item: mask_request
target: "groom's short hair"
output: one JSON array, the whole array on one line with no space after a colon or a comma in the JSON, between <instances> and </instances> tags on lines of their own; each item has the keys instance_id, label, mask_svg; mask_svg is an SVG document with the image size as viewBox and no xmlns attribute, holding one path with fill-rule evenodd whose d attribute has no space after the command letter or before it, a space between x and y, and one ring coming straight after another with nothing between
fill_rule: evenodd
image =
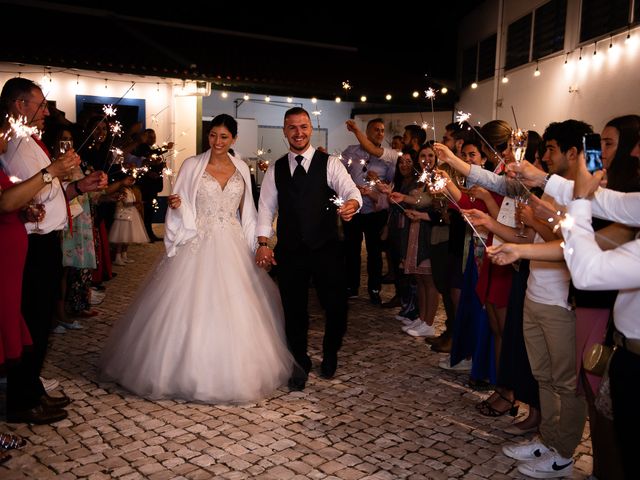
<instances>
[{"instance_id":1,"label":"groom's short hair","mask_svg":"<svg viewBox=\"0 0 640 480\"><path fill-rule=\"evenodd\" d=\"M293 107L285 112L284 119L285 121L287 117L294 115L298 115L303 114L307 116L310 120L310 116L309 114L304 108L300 107Z\"/></svg>"}]
</instances>

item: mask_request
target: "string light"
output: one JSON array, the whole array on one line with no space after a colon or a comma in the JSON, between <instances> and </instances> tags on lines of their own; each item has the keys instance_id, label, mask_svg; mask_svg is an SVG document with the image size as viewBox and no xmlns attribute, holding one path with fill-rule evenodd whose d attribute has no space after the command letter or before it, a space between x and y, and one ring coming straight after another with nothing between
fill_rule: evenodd
<instances>
[{"instance_id":1,"label":"string light","mask_svg":"<svg viewBox=\"0 0 640 480\"><path fill-rule=\"evenodd\" d=\"M418 98L419 94L419 92L417 91L413 91L412 95L414 99L415 98Z\"/></svg>"},{"instance_id":2,"label":"string light","mask_svg":"<svg viewBox=\"0 0 640 480\"><path fill-rule=\"evenodd\" d=\"M363 94L360 98L361 103L362 102L366 102L367 101L367 97L364 95Z\"/></svg>"},{"instance_id":3,"label":"string light","mask_svg":"<svg viewBox=\"0 0 640 480\"><path fill-rule=\"evenodd\" d=\"M221 97L226 99L228 97L228 93L226 91L222 91L221 93Z\"/></svg>"},{"instance_id":4,"label":"string light","mask_svg":"<svg viewBox=\"0 0 640 480\"><path fill-rule=\"evenodd\" d=\"M291 103L293 102L293 98L291 97L287 97L286 101L288 102L286 103Z\"/></svg>"},{"instance_id":5,"label":"string light","mask_svg":"<svg viewBox=\"0 0 640 480\"><path fill-rule=\"evenodd\" d=\"M268 103L269 102L271 101L271 97L267 95L266 97L265 95L264 101Z\"/></svg>"},{"instance_id":6,"label":"string light","mask_svg":"<svg viewBox=\"0 0 640 480\"><path fill-rule=\"evenodd\" d=\"M507 76L505 74L502 79L502 83L506 84L507 82L508 84L509 80Z\"/></svg>"},{"instance_id":7,"label":"string light","mask_svg":"<svg viewBox=\"0 0 640 480\"><path fill-rule=\"evenodd\" d=\"M448 88L446 87L442 87L440 91L443 95L444 94L448 93Z\"/></svg>"},{"instance_id":8,"label":"string light","mask_svg":"<svg viewBox=\"0 0 640 480\"><path fill-rule=\"evenodd\" d=\"M582 47L580 47L580 50L579 61L582 61Z\"/></svg>"},{"instance_id":9,"label":"string light","mask_svg":"<svg viewBox=\"0 0 640 480\"><path fill-rule=\"evenodd\" d=\"M251 97L247 94L244 94L243 99L243 100L248 101L250 98Z\"/></svg>"},{"instance_id":10,"label":"string light","mask_svg":"<svg viewBox=\"0 0 640 480\"><path fill-rule=\"evenodd\" d=\"M337 103L341 103L342 99L341 101L341 97L337 96L335 99L336 104Z\"/></svg>"},{"instance_id":11,"label":"string light","mask_svg":"<svg viewBox=\"0 0 640 480\"><path fill-rule=\"evenodd\" d=\"M541 73L539 69L539 63L540 62L536 61L536 68L534 72L534 77L537 77L541 75Z\"/></svg>"},{"instance_id":12,"label":"string light","mask_svg":"<svg viewBox=\"0 0 640 480\"><path fill-rule=\"evenodd\" d=\"M609 48L610 50L613 46L612 38L613 36L614 35L610 34L610 41Z\"/></svg>"},{"instance_id":13,"label":"string light","mask_svg":"<svg viewBox=\"0 0 640 480\"><path fill-rule=\"evenodd\" d=\"M473 89L477 89L478 85L477 82L473 82L471 85L472 90Z\"/></svg>"},{"instance_id":14,"label":"string light","mask_svg":"<svg viewBox=\"0 0 640 480\"><path fill-rule=\"evenodd\" d=\"M392 99L392 95L391 94L387 94L385 97L386 100L389 101Z\"/></svg>"},{"instance_id":15,"label":"string light","mask_svg":"<svg viewBox=\"0 0 640 480\"><path fill-rule=\"evenodd\" d=\"M597 42L598 41L594 42L594 50L593 54L594 56L597 55Z\"/></svg>"},{"instance_id":16,"label":"string light","mask_svg":"<svg viewBox=\"0 0 640 480\"><path fill-rule=\"evenodd\" d=\"M317 99L316 97L312 97L311 100L312 103L315 104L316 104L318 100Z\"/></svg>"}]
</instances>

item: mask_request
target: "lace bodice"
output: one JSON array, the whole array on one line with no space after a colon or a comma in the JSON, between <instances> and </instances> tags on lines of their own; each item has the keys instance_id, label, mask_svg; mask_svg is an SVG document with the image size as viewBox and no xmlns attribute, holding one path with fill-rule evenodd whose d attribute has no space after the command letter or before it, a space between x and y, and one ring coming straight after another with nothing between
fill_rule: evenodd
<instances>
[{"instance_id":1,"label":"lace bodice","mask_svg":"<svg viewBox=\"0 0 640 480\"><path fill-rule=\"evenodd\" d=\"M244 182L237 169L229 179L223 190L217 180L205 171L202 177L196 198L196 209L198 237L208 236L213 231L221 228L232 227L241 228L237 213L244 191Z\"/></svg>"}]
</instances>

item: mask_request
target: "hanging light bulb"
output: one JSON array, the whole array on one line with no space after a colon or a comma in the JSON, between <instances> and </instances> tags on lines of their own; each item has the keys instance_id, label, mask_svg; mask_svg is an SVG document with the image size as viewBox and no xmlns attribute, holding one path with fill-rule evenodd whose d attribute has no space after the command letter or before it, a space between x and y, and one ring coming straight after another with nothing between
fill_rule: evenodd
<instances>
[{"instance_id":1,"label":"hanging light bulb","mask_svg":"<svg viewBox=\"0 0 640 480\"><path fill-rule=\"evenodd\" d=\"M419 94L419 92L417 91L413 91L412 95L414 99L415 98L418 98Z\"/></svg>"},{"instance_id":2,"label":"hanging light bulb","mask_svg":"<svg viewBox=\"0 0 640 480\"><path fill-rule=\"evenodd\" d=\"M392 99L392 95L391 94L387 94L385 97L386 100L389 101Z\"/></svg>"},{"instance_id":3,"label":"hanging light bulb","mask_svg":"<svg viewBox=\"0 0 640 480\"><path fill-rule=\"evenodd\" d=\"M448 93L448 88L446 87L442 87L440 91L443 95L444 94Z\"/></svg>"},{"instance_id":4,"label":"hanging light bulb","mask_svg":"<svg viewBox=\"0 0 640 480\"><path fill-rule=\"evenodd\" d=\"M228 97L228 93L226 91L222 91L224 92L221 92L221 97L225 99Z\"/></svg>"},{"instance_id":5,"label":"hanging light bulb","mask_svg":"<svg viewBox=\"0 0 640 480\"><path fill-rule=\"evenodd\" d=\"M244 94L243 99L243 100L248 101L250 98L251 97L247 94Z\"/></svg>"},{"instance_id":6,"label":"hanging light bulb","mask_svg":"<svg viewBox=\"0 0 640 480\"><path fill-rule=\"evenodd\" d=\"M311 101L313 104L317 104L317 100L318 101L316 97L312 97L311 100Z\"/></svg>"},{"instance_id":7,"label":"hanging light bulb","mask_svg":"<svg viewBox=\"0 0 640 480\"><path fill-rule=\"evenodd\" d=\"M291 103L293 102L293 98L291 97L287 97L286 101L288 102L286 103Z\"/></svg>"},{"instance_id":8,"label":"hanging light bulb","mask_svg":"<svg viewBox=\"0 0 640 480\"><path fill-rule=\"evenodd\" d=\"M541 75L541 73L539 69L539 64L537 60L536 64L536 68L534 72L534 77L537 77Z\"/></svg>"},{"instance_id":9,"label":"hanging light bulb","mask_svg":"<svg viewBox=\"0 0 640 480\"><path fill-rule=\"evenodd\" d=\"M502 83L506 84L507 82L508 84L509 80L507 76L505 76L507 75L503 76L502 81Z\"/></svg>"},{"instance_id":10,"label":"hanging light bulb","mask_svg":"<svg viewBox=\"0 0 640 480\"><path fill-rule=\"evenodd\" d=\"M582 46L580 49L579 61L582 61Z\"/></svg>"},{"instance_id":11,"label":"hanging light bulb","mask_svg":"<svg viewBox=\"0 0 640 480\"><path fill-rule=\"evenodd\" d=\"M337 103L341 103L341 97L337 96L335 99L336 104Z\"/></svg>"},{"instance_id":12,"label":"hanging light bulb","mask_svg":"<svg viewBox=\"0 0 640 480\"><path fill-rule=\"evenodd\" d=\"M366 102L367 101L367 97L364 95L363 94L360 98L361 103L362 102Z\"/></svg>"},{"instance_id":13,"label":"hanging light bulb","mask_svg":"<svg viewBox=\"0 0 640 480\"><path fill-rule=\"evenodd\" d=\"M471 84L471 88L473 89L477 89L478 87L477 81L476 83L475 81Z\"/></svg>"}]
</instances>

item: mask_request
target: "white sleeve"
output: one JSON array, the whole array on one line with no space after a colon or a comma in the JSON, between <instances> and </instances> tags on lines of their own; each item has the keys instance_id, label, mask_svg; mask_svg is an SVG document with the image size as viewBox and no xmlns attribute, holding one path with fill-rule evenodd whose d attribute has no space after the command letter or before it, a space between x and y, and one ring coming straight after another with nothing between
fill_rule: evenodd
<instances>
[{"instance_id":1,"label":"white sleeve","mask_svg":"<svg viewBox=\"0 0 640 480\"><path fill-rule=\"evenodd\" d=\"M362 207L363 202L361 194L353 180L347 171L345 167L337 157L331 156L330 155L327 166L327 178L328 186L332 188L336 193L346 201L349 200L354 199L358 201L360 207Z\"/></svg>"},{"instance_id":2,"label":"white sleeve","mask_svg":"<svg viewBox=\"0 0 640 480\"><path fill-rule=\"evenodd\" d=\"M592 214L597 217L614 221L631 226L640 226L640 192L626 193L616 191L608 189L599 188L595 193L591 203ZM572 201L573 196L574 182L563 178L557 175L550 176L544 191L555 198L558 203L565 205Z\"/></svg>"},{"instance_id":3,"label":"white sleeve","mask_svg":"<svg viewBox=\"0 0 640 480\"><path fill-rule=\"evenodd\" d=\"M271 237L274 233L272 226L277 209L278 198L277 197L277 189L275 183L275 175L274 171L276 162L274 162L268 169L263 179L260 190L259 206L258 211L257 223L255 231L255 237Z\"/></svg>"},{"instance_id":4,"label":"white sleeve","mask_svg":"<svg viewBox=\"0 0 640 480\"><path fill-rule=\"evenodd\" d=\"M565 222L562 228L565 240L564 256L574 284L578 289L591 290L629 289L640 288L640 240L634 240L612 250L602 251L596 242L591 221L591 202L587 200L577 200L569 203L569 214L573 220L573 225L568 226Z\"/></svg>"},{"instance_id":5,"label":"white sleeve","mask_svg":"<svg viewBox=\"0 0 640 480\"><path fill-rule=\"evenodd\" d=\"M379 158L384 161L388 163L393 163L394 167L401 153L393 149L382 147L383 149L383 153Z\"/></svg>"}]
</instances>

